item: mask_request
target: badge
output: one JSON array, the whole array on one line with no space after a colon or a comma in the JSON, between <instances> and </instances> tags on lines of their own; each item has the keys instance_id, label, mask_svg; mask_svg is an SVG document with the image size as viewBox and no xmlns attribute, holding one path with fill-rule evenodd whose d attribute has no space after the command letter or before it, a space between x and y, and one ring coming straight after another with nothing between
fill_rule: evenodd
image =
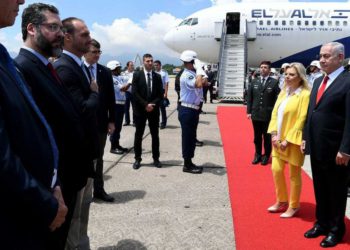
<instances>
[{"instance_id":1,"label":"badge","mask_svg":"<svg viewBox=\"0 0 350 250\"><path fill-rule=\"evenodd\" d=\"M194 76L191 75L187 78L190 80L194 79Z\"/></svg>"}]
</instances>

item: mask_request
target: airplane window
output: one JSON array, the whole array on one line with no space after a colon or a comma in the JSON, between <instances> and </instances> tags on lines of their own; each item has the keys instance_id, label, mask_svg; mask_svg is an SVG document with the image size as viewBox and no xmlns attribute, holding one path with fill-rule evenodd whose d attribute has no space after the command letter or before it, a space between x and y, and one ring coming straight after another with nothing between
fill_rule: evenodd
<instances>
[{"instance_id":1,"label":"airplane window","mask_svg":"<svg viewBox=\"0 0 350 250\"><path fill-rule=\"evenodd\" d=\"M301 21L299 19L297 22L298 27L299 26L301 25Z\"/></svg>"},{"instance_id":2,"label":"airplane window","mask_svg":"<svg viewBox=\"0 0 350 250\"><path fill-rule=\"evenodd\" d=\"M260 20L259 23L259 25L263 25L263 20Z\"/></svg>"},{"instance_id":3,"label":"airplane window","mask_svg":"<svg viewBox=\"0 0 350 250\"><path fill-rule=\"evenodd\" d=\"M290 25L293 26L294 25L294 21L292 20L290 20Z\"/></svg>"},{"instance_id":4,"label":"airplane window","mask_svg":"<svg viewBox=\"0 0 350 250\"><path fill-rule=\"evenodd\" d=\"M341 25L340 24L339 21L336 21L335 24L337 26Z\"/></svg>"},{"instance_id":5,"label":"airplane window","mask_svg":"<svg viewBox=\"0 0 350 250\"><path fill-rule=\"evenodd\" d=\"M328 26L332 26L332 21L328 21Z\"/></svg>"},{"instance_id":6,"label":"airplane window","mask_svg":"<svg viewBox=\"0 0 350 250\"><path fill-rule=\"evenodd\" d=\"M275 20L274 23L275 26L278 26L278 20Z\"/></svg>"},{"instance_id":7,"label":"airplane window","mask_svg":"<svg viewBox=\"0 0 350 250\"><path fill-rule=\"evenodd\" d=\"M324 21L320 21L320 26L324 26Z\"/></svg>"},{"instance_id":8,"label":"airplane window","mask_svg":"<svg viewBox=\"0 0 350 250\"><path fill-rule=\"evenodd\" d=\"M284 19L282 22L283 27L284 26L286 25L286 21Z\"/></svg>"},{"instance_id":9,"label":"airplane window","mask_svg":"<svg viewBox=\"0 0 350 250\"><path fill-rule=\"evenodd\" d=\"M271 21L269 19L267 22L267 25L271 25Z\"/></svg>"},{"instance_id":10,"label":"airplane window","mask_svg":"<svg viewBox=\"0 0 350 250\"><path fill-rule=\"evenodd\" d=\"M316 20L315 22L314 20L312 23L313 26L316 26L317 24Z\"/></svg>"},{"instance_id":11,"label":"airplane window","mask_svg":"<svg viewBox=\"0 0 350 250\"><path fill-rule=\"evenodd\" d=\"M192 26L196 25L197 23L198 25L198 18L193 18L191 25Z\"/></svg>"},{"instance_id":12,"label":"airplane window","mask_svg":"<svg viewBox=\"0 0 350 250\"><path fill-rule=\"evenodd\" d=\"M307 20L305 20L305 26L308 26L309 25L309 21Z\"/></svg>"},{"instance_id":13,"label":"airplane window","mask_svg":"<svg viewBox=\"0 0 350 250\"><path fill-rule=\"evenodd\" d=\"M344 21L343 24L345 26L347 26L348 23L346 22L348 21Z\"/></svg>"},{"instance_id":14,"label":"airplane window","mask_svg":"<svg viewBox=\"0 0 350 250\"><path fill-rule=\"evenodd\" d=\"M180 26L186 25L190 25L192 21L192 18L188 18L190 19L186 19L182 21L179 25Z\"/></svg>"}]
</instances>

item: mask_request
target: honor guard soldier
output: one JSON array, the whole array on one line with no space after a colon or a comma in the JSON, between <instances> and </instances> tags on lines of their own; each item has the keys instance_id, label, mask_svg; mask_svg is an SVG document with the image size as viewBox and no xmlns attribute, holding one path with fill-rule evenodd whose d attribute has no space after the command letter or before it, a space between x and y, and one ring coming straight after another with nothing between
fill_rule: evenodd
<instances>
[{"instance_id":1,"label":"honor guard soldier","mask_svg":"<svg viewBox=\"0 0 350 250\"><path fill-rule=\"evenodd\" d=\"M252 81L248 89L247 96L247 118L252 120L254 132L255 155L252 164L257 164L261 161L261 165L267 165L269 160L272 149L271 142L271 135L267 133L268 126L271 118L271 114L278 95L280 91L279 84L277 80L269 76L270 74L270 61L264 61L260 63L260 76ZM262 138L264 141L264 155L262 155Z\"/></svg>"},{"instance_id":2,"label":"honor guard soldier","mask_svg":"<svg viewBox=\"0 0 350 250\"><path fill-rule=\"evenodd\" d=\"M181 125L182 133L182 155L184 159L184 163L183 172L198 174L202 173L203 168L199 167L192 163L192 159L194 155L196 144L196 133L199 120L200 106L202 95L202 88L208 82L204 79L207 77L202 67L202 64L197 58L196 52L189 50L185 50L180 57L184 64L184 70L180 79L180 101L178 117Z\"/></svg>"},{"instance_id":3,"label":"honor guard soldier","mask_svg":"<svg viewBox=\"0 0 350 250\"><path fill-rule=\"evenodd\" d=\"M122 154L128 151L128 149L123 147L119 144L120 135L122 128L123 121L125 110L125 106L126 98L125 93L131 85L130 83L125 83L124 79L121 75L121 64L117 61L113 60L113 61L108 62L106 66L111 70L113 79L114 86L115 100L115 129L112 135L110 136L111 146L110 152L116 154Z\"/></svg>"}]
</instances>

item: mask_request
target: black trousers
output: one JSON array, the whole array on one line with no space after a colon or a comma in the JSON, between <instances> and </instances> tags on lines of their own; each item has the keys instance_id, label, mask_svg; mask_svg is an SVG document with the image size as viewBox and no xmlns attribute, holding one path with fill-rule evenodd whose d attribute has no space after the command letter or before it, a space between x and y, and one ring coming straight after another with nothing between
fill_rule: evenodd
<instances>
[{"instance_id":1,"label":"black trousers","mask_svg":"<svg viewBox=\"0 0 350 250\"><path fill-rule=\"evenodd\" d=\"M182 157L186 160L192 159L194 157L196 145L195 145L197 137L197 130L199 119L199 110L192 109L187 107L179 106L179 110L178 117L179 120L181 125L182 139Z\"/></svg>"},{"instance_id":2,"label":"black trousers","mask_svg":"<svg viewBox=\"0 0 350 250\"><path fill-rule=\"evenodd\" d=\"M271 153L272 148L271 141L271 135L267 133L269 122L270 121L260 121L252 120L254 131L254 135L255 153L258 155L262 155L262 139L264 142L264 155L268 156L269 157Z\"/></svg>"},{"instance_id":3,"label":"black trousers","mask_svg":"<svg viewBox=\"0 0 350 250\"><path fill-rule=\"evenodd\" d=\"M135 115L135 123L136 129L135 133L134 144L135 160L142 160L141 156L142 154L142 140L146 124L146 120L148 123L152 139L152 156L154 160L159 160L160 153L159 150L159 107L155 107L152 112L147 112L140 114Z\"/></svg>"},{"instance_id":4,"label":"black trousers","mask_svg":"<svg viewBox=\"0 0 350 250\"><path fill-rule=\"evenodd\" d=\"M344 235L345 231L345 222L344 222L347 198L347 188L349 181L350 171L349 166L340 166L335 164L335 156L334 159L334 163L327 164L316 159L311 155L311 165L316 204L316 223L325 229L330 231L341 237Z\"/></svg>"},{"instance_id":5,"label":"black trousers","mask_svg":"<svg viewBox=\"0 0 350 250\"><path fill-rule=\"evenodd\" d=\"M205 104L207 101L207 95L209 89L210 97L210 102L212 102L214 98L212 97L214 96L213 93L213 86L212 84L209 86L203 87L203 97Z\"/></svg>"},{"instance_id":6,"label":"black trousers","mask_svg":"<svg viewBox=\"0 0 350 250\"><path fill-rule=\"evenodd\" d=\"M102 192L104 189L103 170L103 160L104 150L106 142L107 136L107 132L99 132L99 144L100 148L99 152L99 156L96 161L95 175L94 180L94 193Z\"/></svg>"}]
</instances>

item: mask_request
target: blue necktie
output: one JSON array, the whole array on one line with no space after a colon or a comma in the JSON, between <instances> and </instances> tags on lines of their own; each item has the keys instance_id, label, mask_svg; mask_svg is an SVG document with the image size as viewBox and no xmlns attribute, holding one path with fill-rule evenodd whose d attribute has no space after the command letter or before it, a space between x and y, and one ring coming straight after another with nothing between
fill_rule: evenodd
<instances>
[{"instance_id":1,"label":"blue necktie","mask_svg":"<svg viewBox=\"0 0 350 250\"><path fill-rule=\"evenodd\" d=\"M30 92L22 79L18 73L13 62L13 60L10 56L5 47L1 44L0 45L0 60L1 60L6 64L7 68L12 75L16 80L16 84L20 89L23 95L37 115L45 127L47 131L53 154L54 163L54 167L57 172L58 164L58 150L52 131L43 115L40 111L33 98Z\"/></svg>"}]
</instances>

